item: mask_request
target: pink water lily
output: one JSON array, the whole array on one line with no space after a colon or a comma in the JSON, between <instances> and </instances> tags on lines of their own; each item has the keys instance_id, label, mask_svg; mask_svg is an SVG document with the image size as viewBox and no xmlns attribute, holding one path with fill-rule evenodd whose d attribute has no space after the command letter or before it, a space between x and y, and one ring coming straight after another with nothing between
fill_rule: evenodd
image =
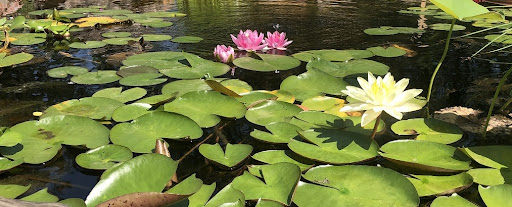
<instances>
[{"instance_id":1,"label":"pink water lily","mask_svg":"<svg viewBox=\"0 0 512 207\"><path fill-rule=\"evenodd\" d=\"M234 54L234 50L231 46L227 47L224 45L217 45L217 46L214 50L214 55L217 60L224 63L229 63L233 61L235 53Z\"/></svg>"},{"instance_id":2,"label":"pink water lily","mask_svg":"<svg viewBox=\"0 0 512 207\"><path fill-rule=\"evenodd\" d=\"M293 42L294 41L288 41L288 39L286 39L286 33L284 32L280 33L277 31L276 31L273 33L267 32L267 37L266 37L264 42L266 43L268 48L271 49L286 50L286 46L287 46Z\"/></svg>"},{"instance_id":3,"label":"pink water lily","mask_svg":"<svg viewBox=\"0 0 512 207\"><path fill-rule=\"evenodd\" d=\"M252 51L256 51L261 50L266 47L266 44L262 44L264 36L263 33L259 33L255 30L253 31L248 29L244 33L241 29L237 37L231 34L231 37L233 41L237 46L237 48L241 50Z\"/></svg>"}]
</instances>

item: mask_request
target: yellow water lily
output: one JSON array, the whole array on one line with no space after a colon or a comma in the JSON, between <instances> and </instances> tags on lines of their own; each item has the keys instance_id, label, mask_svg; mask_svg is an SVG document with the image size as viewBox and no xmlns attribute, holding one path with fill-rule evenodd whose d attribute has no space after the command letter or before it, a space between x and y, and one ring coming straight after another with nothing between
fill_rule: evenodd
<instances>
[{"instance_id":1,"label":"yellow water lily","mask_svg":"<svg viewBox=\"0 0 512 207\"><path fill-rule=\"evenodd\" d=\"M364 126L379 117L383 111L397 119L401 120L404 112L409 112L418 110L422 108L422 106L409 102L421 93L423 89L413 89L405 90L409 82L409 79L402 79L396 83L391 73L387 73L384 78L380 77L375 78L373 74L369 72L368 75L368 81L360 77L356 78L362 88L347 85L346 90L342 90L341 92L356 100L345 105L340 111L342 112L361 111L365 111L362 117L361 125Z\"/></svg>"}]
</instances>

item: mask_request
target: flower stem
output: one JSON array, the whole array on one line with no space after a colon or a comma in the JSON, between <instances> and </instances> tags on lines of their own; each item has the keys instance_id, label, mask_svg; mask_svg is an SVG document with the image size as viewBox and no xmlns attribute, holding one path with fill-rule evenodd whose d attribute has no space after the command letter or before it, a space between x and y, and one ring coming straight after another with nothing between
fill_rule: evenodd
<instances>
[{"instance_id":1,"label":"flower stem","mask_svg":"<svg viewBox=\"0 0 512 207\"><path fill-rule=\"evenodd\" d=\"M430 118L429 107L430 103L430 99L433 85L435 77L441 66L443 62L446 57L448 51L450 40L452 35L453 29L456 20L455 17L452 21L448 35L445 46L443 54L437 66L432 75L429 86L427 98L427 104L426 111L427 113L426 118Z\"/></svg>"},{"instance_id":2,"label":"flower stem","mask_svg":"<svg viewBox=\"0 0 512 207\"><path fill-rule=\"evenodd\" d=\"M512 67L511 67L502 78L496 90L491 104L489 109L484 127L482 137L483 135L483 139L486 139L486 135L487 129L492 113L494 107L499 94L501 89L505 83L505 82L507 78L512 72Z\"/></svg>"},{"instance_id":3,"label":"flower stem","mask_svg":"<svg viewBox=\"0 0 512 207\"><path fill-rule=\"evenodd\" d=\"M376 119L375 125L373 129L372 134L370 136L371 139L373 140L377 132L377 128L378 129L381 117L382 114L380 114Z\"/></svg>"}]
</instances>

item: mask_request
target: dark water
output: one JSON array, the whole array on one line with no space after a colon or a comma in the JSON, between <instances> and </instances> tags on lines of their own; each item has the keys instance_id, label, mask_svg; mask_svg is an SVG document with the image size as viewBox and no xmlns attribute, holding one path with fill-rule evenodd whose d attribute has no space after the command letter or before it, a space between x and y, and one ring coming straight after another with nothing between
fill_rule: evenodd
<instances>
[{"instance_id":1,"label":"dark water","mask_svg":"<svg viewBox=\"0 0 512 207\"><path fill-rule=\"evenodd\" d=\"M168 10L186 13L188 17L172 19L173 27L151 29L135 26L116 25L97 28L87 32L75 34L75 38L91 40L100 38L101 33L112 31L130 31L136 36L143 33L168 34L174 37L186 35L200 36L206 39L199 44L177 44L170 42L149 43L145 51L160 51L167 50L192 52L204 58L212 59L213 48L218 44L234 45L231 41L229 34L236 34L241 29L255 29L262 32L273 31L275 26L279 25L278 30L286 32L288 38L294 41L289 47L290 53L316 49L364 49L371 47L397 44L418 53L413 57L383 58L372 58L391 67L390 72L397 78L410 78L410 88L423 88L425 97L430 77L442 53L447 32L430 30L420 35L370 36L363 33L364 29L386 25L424 28L433 23L449 23L450 21L415 15L403 15L395 11L421 5L422 0L347 0L343 1L325 0L229 0L167 0L157 1L139 0L101 1L97 0L83 1L70 1L54 0L50 1L23 1L24 5L17 13L23 15L33 10L57 7L61 9L94 5L105 5L114 9L128 9L139 12ZM32 119L32 111L41 111L52 105L66 100L90 96L99 89L116 86L117 83L95 86L74 85L67 80L54 79L47 76L46 71L52 68L69 65L83 66L93 70L116 69L120 66L106 59L113 54L139 50L131 46L110 46L93 50L61 50L81 59L71 59L60 55L51 41L37 46L15 48L34 54L36 59L23 66L5 69L0 76L0 126L9 126ZM438 75L432 97L434 109L460 105L485 109L487 105L469 98L468 89L474 80L499 77L508 66L491 64L485 61L467 60L468 56L483 46L483 41L467 39L453 42L442 69ZM62 199L73 197L85 198L97 181L100 173L80 168L74 162L74 157L85 150L65 147L61 157L44 166L27 166L0 176L0 183L33 184L33 190L48 186L50 192ZM178 168L178 176L185 177L199 169L198 176L208 183L215 181L228 183L238 172L223 171L204 163L204 159L193 152L184 162L186 166ZM275 90L286 77L304 72L304 68L287 71L266 73L236 70L234 77L228 74L223 77L238 78L247 82L255 89ZM263 146L251 140L248 135L252 128L246 121L240 120L229 125L224 131L225 135L237 141L254 144L257 149L280 148L283 146ZM174 160L180 157L188 150L196 143L170 143ZM152 94L159 94L161 86L145 88ZM462 35L464 32L454 32L455 36ZM470 25L463 23L472 30Z\"/></svg>"}]
</instances>

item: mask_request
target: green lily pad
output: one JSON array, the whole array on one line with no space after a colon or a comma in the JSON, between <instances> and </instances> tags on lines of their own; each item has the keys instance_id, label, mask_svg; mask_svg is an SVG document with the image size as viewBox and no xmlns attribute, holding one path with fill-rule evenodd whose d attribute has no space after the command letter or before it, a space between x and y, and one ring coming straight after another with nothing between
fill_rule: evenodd
<instances>
[{"instance_id":1,"label":"green lily pad","mask_svg":"<svg viewBox=\"0 0 512 207\"><path fill-rule=\"evenodd\" d=\"M129 10L117 9L106 9L102 10L98 10L97 12L91 14L94 14L92 15L105 16L111 16L118 15L129 14L133 13L133 12Z\"/></svg>"},{"instance_id":2,"label":"green lily pad","mask_svg":"<svg viewBox=\"0 0 512 207\"><path fill-rule=\"evenodd\" d=\"M171 101L175 99L176 95L177 94L160 94L162 95L157 95L144 98L137 101L134 103L144 103L149 104L153 106L159 106L166 103Z\"/></svg>"},{"instance_id":3,"label":"green lily pad","mask_svg":"<svg viewBox=\"0 0 512 207\"><path fill-rule=\"evenodd\" d=\"M46 42L46 34L44 33L10 33L9 36L10 38L14 38L14 40L12 40L11 39L10 44L15 45L22 45L22 46L39 44L45 42ZM4 38L3 36L2 40Z\"/></svg>"},{"instance_id":4,"label":"green lily pad","mask_svg":"<svg viewBox=\"0 0 512 207\"><path fill-rule=\"evenodd\" d=\"M72 77L71 80L72 81L78 84L104 84L113 82L117 81L121 79L121 77L116 74L116 71L112 70L99 70L101 71L89 72L84 74L78 75Z\"/></svg>"},{"instance_id":5,"label":"green lily pad","mask_svg":"<svg viewBox=\"0 0 512 207\"><path fill-rule=\"evenodd\" d=\"M107 44L116 45L126 45L132 42L140 40L138 38L124 37L122 38L115 38L105 39L101 41Z\"/></svg>"},{"instance_id":6,"label":"green lily pad","mask_svg":"<svg viewBox=\"0 0 512 207\"><path fill-rule=\"evenodd\" d=\"M316 111L303 111L294 117L290 122L290 123L300 127L302 130L306 130L314 128L322 128L337 129L341 129L347 127L345 124L345 120L339 117L334 115Z\"/></svg>"},{"instance_id":7,"label":"green lily pad","mask_svg":"<svg viewBox=\"0 0 512 207\"><path fill-rule=\"evenodd\" d=\"M161 22L165 20L161 18L155 18L147 17L145 18L136 18L135 17L134 22L142 24L151 23Z\"/></svg>"},{"instance_id":8,"label":"green lily pad","mask_svg":"<svg viewBox=\"0 0 512 207\"><path fill-rule=\"evenodd\" d=\"M246 110L245 106L232 97L226 96L214 91L197 91L184 94L173 101L164 105L164 110L167 111L182 114L189 117L201 126L206 128L214 126L220 122L220 116L231 118L240 118L244 117Z\"/></svg>"},{"instance_id":9,"label":"green lily pad","mask_svg":"<svg viewBox=\"0 0 512 207\"><path fill-rule=\"evenodd\" d=\"M480 186L479 185L478 190L482 199L486 205L488 207L500 207L507 206L510 204L512 196L512 185L508 184L504 184L502 185L498 185L486 187L487 188Z\"/></svg>"},{"instance_id":10,"label":"green lily pad","mask_svg":"<svg viewBox=\"0 0 512 207\"><path fill-rule=\"evenodd\" d=\"M157 11L159 12L151 12L143 13L146 15L150 17L166 18L179 17L186 16L186 14L175 12L161 11Z\"/></svg>"},{"instance_id":11,"label":"green lily pad","mask_svg":"<svg viewBox=\"0 0 512 207\"><path fill-rule=\"evenodd\" d=\"M389 142L381 147L379 153L385 158L397 164L410 168L436 172L456 172L468 170L470 169L471 160L456 148L442 144L433 142L416 140L399 140L395 141Z\"/></svg>"},{"instance_id":12,"label":"green lily pad","mask_svg":"<svg viewBox=\"0 0 512 207\"><path fill-rule=\"evenodd\" d=\"M27 191L32 186L30 185L26 186L16 185L0 185L0 195L1 197L13 199L19 196Z\"/></svg>"},{"instance_id":13,"label":"green lily pad","mask_svg":"<svg viewBox=\"0 0 512 207\"><path fill-rule=\"evenodd\" d=\"M327 50L314 50L306 51L294 54L292 56L302 61L307 62L316 59L320 59L328 61L343 62L354 59L361 59L368 58L374 56L372 52L364 50L334 50L331 49Z\"/></svg>"},{"instance_id":14,"label":"green lily pad","mask_svg":"<svg viewBox=\"0 0 512 207\"><path fill-rule=\"evenodd\" d=\"M293 94L298 101L302 101L312 97L318 96L322 96L326 94L337 95L341 95L341 90L344 90L348 84L344 81L328 74L317 69L312 68L308 70L308 71L297 76L290 76L285 79L280 85L280 89L287 91Z\"/></svg>"},{"instance_id":15,"label":"green lily pad","mask_svg":"<svg viewBox=\"0 0 512 207\"><path fill-rule=\"evenodd\" d=\"M124 103L132 101L139 99L143 97L148 93L145 89L137 87L122 91L122 87L116 87L114 88L108 88L98 91L91 96L94 97L101 97L113 99L118 101Z\"/></svg>"},{"instance_id":16,"label":"green lily pad","mask_svg":"<svg viewBox=\"0 0 512 207\"><path fill-rule=\"evenodd\" d=\"M273 164L282 162L291 163L297 165L302 170L300 171L305 171L313 166L314 162L312 161L299 156L291 151L287 150L267 150L269 151L265 151L259 152L253 155L252 156L253 159L269 164Z\"/></svg>"},{"instance_id":17,"label":"green lily pad","mask_svg":"<svg viewBox=\"0 0 512 207\"><path fill-rule=\"evenodd\" d=\"M256 129L249 134L256 139L267 142L274 143L289 143L293 138L298 136L297 131L303 130L299 127L295 125L285 122L274 122L267 125L265 125L266 129L271 132L266 132Z\"/></svg>"},{"instance_id":18,"label":"green lily pad","mask_svg":"<svg viewBox=\"0 0 512 207\"><path fill-rule=\"evenodd\" d=\"M149 22L141 23L142 25L151 27L156 28L160 28L172 26L173 24L172 22L162 21L152 21L154 22ZM194 43L193 41L192 43Z\"/></svg>"},{"instance_id":19,"label":"green lily pad","mask_svg":"<svg viewBox=\"0 0 512 207\"><path fill-rule=\"evenodd\" d=\"M144 154L124 162L120 165L114 168L102 177L87 197L86 202L87 206L95 206L101 203L119 196L125 195L137 192L162 192L168 182L175 173L178 163L175 161L163 155L157 154Z\"/></svg>"},{"instance_id":20,"label":"green lily pad","mask_svg":"<svg viewBox=\"0 0 512 207\"><path fill-rule=\"evenodd\" d=\"M116 100L108 98L98 97L87 97L85 98L68 100L52 106L45 110L41 118L58 115L71 115L87 117L93 119L110 120L112 115L113 111L119 107L124 106L124 104Z\"/></svg>"},{"instance_id":21,"label":"green lily pad","mask_svg":"<svg viewBox=\"0 0 512 207\"><path fill-rule=\"evenodd\" d=\"M366 48L373 53L377 56L386 57L397 57L405 55L407 53L405 50L394 47L382 48L384 47L370 47L372 48Z\"/></svg>"},{"instance_id":22,"label":"green lily pad","mask_svg":"<svg viewBox=\"0 0 512 207\"><path fill-rule=\"evenodd\" d=\"M193 174L184 180L180 182L164 193L183 195L191 195L199 191L203 184L202 180L198 179L195 174Z\"/></svg>"},{"instance_id":23,"label":"green lily pad","mask_svg":"<svg viewBox=\"0 0 512 207\"><path fill-rule=\"evenodd\" d=\"M16 167L22 164L23 162L23 160L16 160L12 161L4 157L0 157L0 173L4 171L6 171ZM1 189L0 191L1 192ZM1 194L0 195L1 197Z\"/></svg>"},{"instance_id":24,"label":"green lily pad","mask_svg":"<svg viewBox=\"0 0 512 207\"><path fill-rule=\"evenodd\" d=\"M0 147L0 153L6 157L16 160L22 160L26 163L37 164L45 162L53 158L61 148L61 144L72 145L85 145L89 148L95 148L109 143L108 135L109 131L106 127L95 121L84 117L60 115L40 119L39 121L29 121L18 124L14 126L6 133L1 136L0 140L5 139L10 139L13 137L23 137L18 145L11 147Z\"/></svg>"},{"instance_id":25,"label":"green lily pad","mask_svg":"<svg viewBox=\"0 0 512 207\"><path fill-rule=\"evenodd\" d=\"M177 61L180 60L185 59L182 52L163 51L161 52L149 52L130 56L121 62L126 66L136 65L141 66L150 66L159 69L163 69L170 68L183 65Z\"/></svg>"},{"instance_id":26,"label":"green lily pad","mask_svg":"<svg viewBox=\"0 0 512 207\"><path fill-rule=\"evenodd\" d=\"M233 145L228 143L224 151L218 143L213 145L207 144L202 144L199 148L199 152L206 158L217 163L230 168L238 165L250 155L253 149L252 145L242 144L235 144Z\"/></svg>"},{"instance_id":27,"label":"green lily pad","mask_svg":"<svg viewBox=\"0 0 512 207\"><path fill-rule=\"evenodd\" d=\"M141 74L133 75L126 77L125 77L118 81L121 85L128 86L144 86L157 85L159 84L167 81L167 78L158 78L162 76L162 74L156 73L143 73Z\"/></svg>"},{"instance_id":28,"label":"green lily pad","mask_svg":"<svg viewBox=\"0 0 512 207\"><path fill-rule=\"evenodd\" d=\"M512 183L512 171L508 168L495 169L493 168L479 168L475 169L472 169L466 172L469 174L473 177L475 183L477 183L483 185L489 186L493 185L508 184Z\"/></svg>"},{"instance_id":29,"label":"green lily pad","mask_svg":"<svg viewBox=\"0 0 512 207\"><path fill-rule=\"evenodd\" d=\"M43 10L38 10L29 12L28 14L33 15L39 16L45 14L50 14L54 11L49 9L45 9Z\"/></svg>"},{"instance_id":30,"label":"green lily pad","mask_svg":"<svg viewBox=\"0 0 512 207\"><path fill-rule=\"evenodd\" d=\"M37 191L37 192L25 197L20 199L20 200L34 202L56 202L59 200L58 197L55 196L47 192L48 188L44 188L44 189Z\"/></svg>"},{"instance_id":31,"label":"green lily pad","mask_svg":"<svg viewBox=\"0 0 512 207\"><path fill-rule=\"evenodd\" d=\"M133 103L128 105L122 106L118 108L114 111L112 115L112 119L117 122L124 122L132 120L146 114L151 113L152 112L148 110L152 107L150 104L142 103Z\"/></svg>"},{"instance_id":32,"label":"green lily pad","mask_svg":"<svg viewBox=\"0 0 512 207\"><path fill-rule=\"evenodd\" d=\"M243 97L236 98L239 102L243 103L246 107L248 107L259 101L266 100L277 100L277 96L276 96L272 94L260 91L251 91L246 93L238 94Z\"/></svg>"},{"instance_id":33,"label":"green lily pad","mask_svg":"<svg viewBox=\"0 0 512 207\"><path fill-rule=\"evenodd\" d=\"M232 183L234 188L244 193L246 200L255 200L264 199L278 202L285 205L290 205L295 188L300 179L301 172L299 167L297 165L289 163L276 163L276 164L261 166L261 173L264 178L264 182L247 171L242 175L235 178Z\"/></svg>"},{"instance_id":34,"label":"green lily pad","mask_svg":"<svg viewBox=\"0 0 512 207\"><path fill-rule=\"evenodd\" d=\"M448 144L453 143L461 139L463 135L463 131L457 126L453 124L439 120L433 119L429 119L417 118L415 119L402 120L395 123L391 126L392 131L399 135L417 135L415 140L421 140L435 142L444 144Z\"/></svg>"},{"instance_id":35,"label":"green lily pad","mask_svg":"<svg viewBox=\"0 0 512 207\"><path fill-rule=\"evenodd\" d=\"M190 64L190 66L185 65L178 62L176 62L174 66L170 67L162 68L158 68L160 71L162 73L169 77L181 79L190 79L203 78L206 76L213 77L222 75L228 72L231 69L228 65L221 63L203 59L193 54L187 53L183 53L182 56L186 58L186 59Z\"/></svg>"},{"instance_id":36,"label":"green lily pad","mask_svg":"<svg viewBox=\"0 0 512 207\"><path fill-rule=\"evenodd\" d=\"M106 38L121 38L130 37L131 35L131 33L129 32L108 32L106 33L102 33L101 35Z\"/></svg>"},{"instance_id":37,"label":"green lily pad","mask_svg":"<svg viewBox=\"0 0 512 207\"><path fill-rule=\"evenodd\" d=\"M210 200L208 202L205 206L206 207L219 207L223 206L228 207L244 207L245 205L245 198L244 193L232 187L232 184L229 184L220 191Z\"/></svg>"},{"instance_id":38,"label":"green lily pad","mask_svg":"<svg viewBox=\"0 0 512 207\"><path fill-rule=\"evenodd\" d=\"M133 65L129 66L125 66L121 68L120 69L117 73L118 75L122 77L126 77L130 76L135 75L150 73L159 73L158 69L154 68L154 67L142 65L143 66L136 65Z\"/></svg>"},{"instance_id":39,"label":"green lily pad","mask_svg":"<svg viewBox=\"0 0 512 207\"><path fill-rule=\"evenodd\" d=\"M389 66L372 60L360 59L343 62L332 62L320 59L316 59L318 60L313 60L308 63L306 67L309 71L312 67L313 68L320 70L332 76L337 77L344 77L349 75L358 74L366 74L371 71L374 74L381 75L385 75L389 70Z\"/></svg>"},{"instance_id":40,"label":"green lily pad","mask_svg":"<svg viewBox=\"0 0 512 207\"><path fill-rule=\"evenodd\" d=\"M298 67L301 63L299 60L289 56L278 55L262 54L255 54L261 58L261 60L255 59L250 57L246 57L236 58L233 62L233 64L241 68L248 69L246 70L260 71L267 72L265 71L287 70L292 69Z\"/></svg>"},{"instance_id":41,"label":"green lily pad","mask_svg":"<svg viewBox=\"0 0 512 207\"><path fill-rule=\"evenodd\" d=\"M201 207L205 206L209 199L212 195L214 192L216 187L216 183L212 183L214 184L208 185L203 184L199 191L198 191L191 196L189 197L185 200L181 202L174 205L172 206L175 207Z\"/></svg>"},{"instance_id":42,"label":"green lily pad","mask_svg":"<svg viewBox=\"0 0 512 207\"><path fill-rule=\"evenodd\" d=\"M349 116L344 112L340 112L339 110L343 107L346 102L342 99L325 96L315 96L317 97L312 97L307 99L302 102L302 106L307 108L311 111L323 111L326 113L335 115L340 117L344 117Z\"/></svg>"},{"instance_id":43,"label":"green lily pad","mask_svg":"<svg viewBox=\"0 0 512 207\"><path fill-rule=\"evenodd\" d=\"M309 143L293 140L287 145L291 150L300 155L307 158L325 163L336 164L347 164L360 162L372 159L378 156L377 152L379 149L378 144L367 135L353 132L334 129L313 129L298 133Z\"/></svg>"},{"instance_id":44,"label":"green lily pad","mask_svg":"<svg viewBox=\"0 0 512 207\"><path fill-rule=\"evenodd\" d=\"M373 28L365 29L364 32L365 33L369 35L385 36L386 35L405 34L420 34L425 32L425 30L417 29L418 28L402 27L396 27L386 26L382 26L379 28ZM433 14L431 15L436 15L434 14Z\"/></svg>"},{"instance_id":45,"label":"green lily pad","mask_svg":"<svg viewBox=\"0 0 512 207\"><path fill-rule=\"evenodd\" d=\"M327 204L335 204L339 206L368 206L391 207L401 206L402 207L415 207L419 205L419 197L413 185L402 175L390 169L380 167L368 166L347 165L345 166L320 166L310 169L303 177L313 183L318 185L300 182L295 193L294 199L294 203L302 207L323 206Z\"/></svg>"},{"instance_id":46,"label":"green lily pad","mask_svg":"<svg viewBox=\"0 0 512 207\"><path fill-rule=\"evenodd\" d=\"M176 37L171 40L172 42L179 43L197 43L203 40L203 38L194 36L179 36L181 37Z\"/></svg>"},{"instance_id":47,"label":"green lily pad","mask_svg":"<svg viewBox=\"0 0 512 207\"><path fill-rule=\"evenodd\" d=\"M496 146L478 146L465 148L461 148L461 150L474 160L479 163L486 166L498 169L505 168L512 168L512 158L508 154L512 151L512 146L494 145Z\"/></svg>"},{"instance_id":48,"label":"green lily pad","mask_svg":"<svg viewBox=\"0 0 512 207\"><path fill-rule=\"evenodd\" d=\"M458 195L457 194L453 194L453 195L448 197L446 196L437 197L430 205L430 207L478 207L478 206L465 199Z\"/></svg>"},{"instance_id":49,"label":"green lily pad","mask_svg":"<svg viewBox=\"0 0 512 207\"><path fill-rule=\"evenodd\" d=\"M256 205L256 207L282 207L282 204L278 202L272 201L270 201L259 199Z\"/></svg>"},{"instance_id":50,"label":"green lily pad","mask_svg":"<svg viewBox=\"0 0 512 207\"><path fill-rule=\"evenodd\" d=\"M292 117L300 113L303 110L296 105L285 102L271 100L267 100L257 104L247 110L245 116L248 121L255 124L265 126L274 122L289 122Z\"/></svg>"},{"instance_id":51,"label":"green lily pad","mask_svg":"<svg viewBox=\"0 0 512 207\"><path fill-rule=\"evenodd\" d=\"M60 203L66 205L70 207L86 207L85 201L81 199L77 198L67 198L69 199L62 200L57 203Z\"/></svg>"},{"instance_id":52,"label":"green lily pad","mask_svg":"<svg viewBox=\"0 0 512 207\"><path fill-rule=\"evenodd\" d=\"M448 195L453 193L458 192L467 188L473 184L473 180L472 176L466 173L455 174L457 175L447 176L442 176L420 175L411 175L412 177L407 178L415 187L420 197L435 195Z\"/></svg>"},{"instance_id":53,"label":"green lily pad","mask_svg":"<svg viewBox=\"0 0 512 207\"><path fill-rule=\"evenodd\" d=\"M180 80L174 81L165 85L162 89L162 94L172 94L178 92L178 97L186 93L194 91L212 90L211 87L206 84L204 79L195 79L193 80ZM225 79L215 78L209 80L214 80L218 82L229 89L239 94L245 92L252 91L252 87L245 82L237 79Z\"/></svg>"},{"instance_id":54,"label":"green lily pad","mask_svg":"<svg viewBox=\"0 0 512 207\"><path fill-rule=\"evenodd\" d=\"M105 145L100 147L90 150L84 153L80 154L75 158L78 165L84 168L100 170L101 169L107 169L121 162L131 159L133 156L131 151L127 148L122 146L114 145Z\"/></svg>"},{"instance_id":55,"label":"green lily pad","mask_svg":"<svg viewBox=\"0 0 512 207\"><path fill-rule=\"evenodd\" d=\"M486 35L484 38L490 41L492 41L496 43L511 44L512 44L512 35L498 35L492 34L494 35Z\"/></svg>"},{"instance_id":56,"label":"green lily pad","mask_svg":"<svg viewBox=\"0 0 512 207\"><path fill-rule=\"evenodd\" d=\"M489 12L489 10L483 6L478 4L471 0L431 0L432 4L433 3L442 10L457 19L462 20L468 17L476 16L479 15L484 14Z\"/></svg>"},{"instance_id":57,"label":"green lily pad","mask_svg":"<svg viewBox=\"0 0 512 207\"><path fill-rule=\"evenodd\" d=\"M65 78L69 75L74 75L72 76L84 74L90 71L87 68L75 66L65 66L63 67L54 68L52 69L47 71L47 72L50 77L57 78Z\"/></svg>"},{"instance_id":58,"label":"green lily pad","mask_svg":"<svg viewBox=\"0 0 512 207\"><path fill-rule=\"evenodd\" d=\"M141 36L143 37L145 41L164 41L172 39L173 38L169 35L165 35L149 34L145 34Z\"/></svg>"},{"instance_id":59,"label":"green lily pad","mask_svg":"<svg viewBox=\"0 0 512 207\"><path fill-rule=\"evenodd\" d=\"M142 153L149 153L154 149L156 140L161 138L176 139L184 138L195 139L200 138L203 133L201 129L195 122L188 118L179 114L158 111L141 116L137 118L130 123L121 123L114 126L111 131L110 136L112 143L130 148L131 152Z\"/></svg>"},{"instance_id":60,"label":"green lily pad","mask_svg":"<svg viewBox=\"0 0 512 207\"><path fill-rule=\"evenodd\" d=\"M430 28L434 30L450 31L451 24L438 23L436 24L430 25ZM465 30L466 28L465 26L459 25L454 25L452 30L454 31L458 31Z\"/></svg>"},{"instance_id":61,"label":"green lily pad","mask_svg":"<svg viewBox=\"0 0 512 207\"><path fill-rule=\"evenodd\" d=\"M0 67L5 67L20 64L28 61L32 59L34 55L26 53L22 52L23 53L19 53L12 55L6 56L6 53L0 53Z\"/></svg>"},{"instance_id":62,"label":"green lily pad","mask_svg":"<svg viewBox=\"0 0 512 207\"><path fill-rule=\"evenodd\" d=\"M104 47L106 44L105 42L99 41L87 41L83 43L81 42L75 42L70 44L69 47L73 48L82 49L91 49Z\"/></svg>"}]
</instances>

